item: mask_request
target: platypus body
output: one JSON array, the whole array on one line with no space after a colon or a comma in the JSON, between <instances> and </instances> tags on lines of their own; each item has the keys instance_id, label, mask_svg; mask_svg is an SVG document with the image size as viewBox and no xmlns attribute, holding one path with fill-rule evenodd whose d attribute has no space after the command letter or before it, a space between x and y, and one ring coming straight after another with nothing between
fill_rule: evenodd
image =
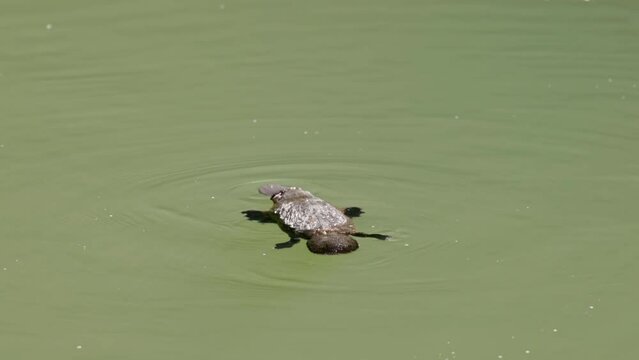
<instances>
[{"instance_id":1,"label":"platypus body","mask_svg":"<svg viewBox=\"0 0 639 360\"><path fill-rule=\"evenodd\" d=\"M276 222L291 237L288 242L277 244L275 248L284 248L293 246L301 238L308 239L307 246L311 252L319 254L335 254L348 253L358 249L359 245L351 236L370 237L385 240L389 236L377 234L366 234L357 232L351 218L359 216L362 212L360 208L353 207L340 210L329 203L298 187L292 187L274 184L260 186L259 192L270 197L273 202L273 207L267 211L248 210L243 212L248 219L263 222Z\"/></svg>"}]
</instances>

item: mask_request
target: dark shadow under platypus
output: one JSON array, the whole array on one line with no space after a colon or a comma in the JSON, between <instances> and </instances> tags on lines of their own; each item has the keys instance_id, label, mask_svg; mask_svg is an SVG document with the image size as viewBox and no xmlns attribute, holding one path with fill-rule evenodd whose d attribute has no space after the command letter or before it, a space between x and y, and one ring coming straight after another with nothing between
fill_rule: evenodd
<instances>
[{"instance_id":1,"label":"dark shadow under platypus","mask_svg":"<svg viewBox=\"0 0 639 360\"><path fill-rule=\"evenodd\" d=\"M363 237L369 237L385 241L390 236L379 234L369 234L358 232L352 222L351 218L358 217L364 213L361 208L351 207L340 210L327 202L300 188L273 184L260 186L259 192L270 197L273 202L273 206L269 211L247 210L242 212L247 219L264 223L277 223L283 231L289 235L289 241L276 244L275 248L280 249L291 247L300 241L300 238L308 239L307 246L311 252L321 254L336 254L352 252L360 246L352 236Z\"/></svg>"}]
</instances>

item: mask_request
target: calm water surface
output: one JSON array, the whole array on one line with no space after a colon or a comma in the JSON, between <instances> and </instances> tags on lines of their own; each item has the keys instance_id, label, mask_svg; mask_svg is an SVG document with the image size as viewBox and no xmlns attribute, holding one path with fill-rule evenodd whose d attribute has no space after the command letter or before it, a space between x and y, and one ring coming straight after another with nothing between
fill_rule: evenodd
<instances>
[{"instance_id":1,"label":"calm water surface","mask_svg":"<svg viewBox=\"0 0 639 360\"><path fill-rule=\"evenodd\" d=\"M639 155L639 2L622 0L478 1L127 1L3 1L0 16L0 331L0 357L12 359L627 359L636 354L638 246ZM299 185L340 206L361 206L367 213L355 221L361 231L391 234L392 240L360 239L360 251L335 257L312 255L302 243L286 251L272 248L287 237L275 226L246 221L240 211L269 208L270 201L256 193L258 185L269 182Z\"/></svg>"}]
</instances>

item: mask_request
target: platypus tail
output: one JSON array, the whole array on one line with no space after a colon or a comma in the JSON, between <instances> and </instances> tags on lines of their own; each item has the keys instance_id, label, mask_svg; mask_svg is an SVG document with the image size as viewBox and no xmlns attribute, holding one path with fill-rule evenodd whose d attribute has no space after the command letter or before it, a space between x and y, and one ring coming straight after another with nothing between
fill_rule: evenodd
<instances>
[{"instance_id":1,"label":"platypus tail","mask_svg":"<svg viewBox=\"0 0 639 360\"><path fill-rule=\"evenodd\" d=\"M357 241L348 235L336 233L315 233L307 242L307 246L310 251L314 253L332 255L344 253L348 253L354 251L359 248Z\"/></svg>"}]
</instances>

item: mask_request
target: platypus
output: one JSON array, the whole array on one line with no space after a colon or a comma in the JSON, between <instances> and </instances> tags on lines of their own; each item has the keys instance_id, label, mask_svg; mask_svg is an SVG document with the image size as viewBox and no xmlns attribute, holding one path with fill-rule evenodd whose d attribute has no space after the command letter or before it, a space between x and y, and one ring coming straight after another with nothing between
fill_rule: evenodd
<instances>
[{"instance_id":1,"label":"platypus","mask_svg":"<svg viewBox=\"0 0 639 360\"><path fill-rule=\"evenodd\" d=\"M243 212L248 219L263 222L276 222L291 237L288 242L277 244L275 248L284 248L293 246L301 238L308 239L307 246L311 252L319 254L334 254L349 253L359 248L358 242L350 236L369 237L384 240L390 237L386 235L361 233L356 230L351 218L358 216L364 212L359 207L352 207L341 210L309 192L298 187L275 184L268 184L260 187L259 192L264 195L269 196L273 202L273 207L267 211L248 210Z\"/></svg>"}]
</instances>

